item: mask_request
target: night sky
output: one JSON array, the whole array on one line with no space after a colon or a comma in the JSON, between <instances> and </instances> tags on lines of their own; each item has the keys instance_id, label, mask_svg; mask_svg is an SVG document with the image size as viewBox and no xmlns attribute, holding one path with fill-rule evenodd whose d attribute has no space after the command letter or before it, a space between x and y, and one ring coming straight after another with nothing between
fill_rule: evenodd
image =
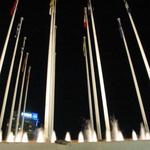
<instances>
[{"instance_id":1,"label":"night sky","mask_svg":"<svg viewBox=\"0 0 150 150\"><path fill-rule=\"evenodd\" d=\"M123 43L118 30L117 18L120 17L122 19L122 23L127 40L130 52L134 66L148 120L150 123L150 88L149 81L140 52L126 11L122 0L115 0L111 1L105 0L100 1L96 0L92 0L93 7L99 45L107 99L109 115L111 120L114 116L118 121L121 129L125 137L131 137L131 132L133 128L138 132L142 120L134 86L129 65ZM67 0L57 0L57 23L56 74L55 110L55 130L59 138L64 138L66 131L70 131L73 138L77 138L78 133L83 127L86 119L89 119L88 102L86 75L85 62L82 49L82 39L86 32L83 26L83 10L86 5L86 0L79 1ZM2 72L0 76L0 103L2 103L6 82L14 45L16 28L21 16L24 17L20 40L15 63L15 67L8 100L6 118L9 116L9 113L14 86L17 67L20 54L20 49L24 35L27 36L27 41L25 51L30 52L29 63L32 67L27 106L27 111L39 113L41 126L43 126L44 120L45 94L46 81L47 61L49 34L50 19L49 12L49 0L20 0L19 5L9 43ZM149 40L150 28L149 16L150 4L149 0L131 0L128 2L139 34L144 47L147 58L150 64L150 51L149 53L150 44ZM13 5L13 0L0 0L0 53L2 50L11 18L10 11ZM97 72L96 65L95 62L100 113L102 126L103 136L105 131L101 97Z\"/></svg>"}]
</instances>

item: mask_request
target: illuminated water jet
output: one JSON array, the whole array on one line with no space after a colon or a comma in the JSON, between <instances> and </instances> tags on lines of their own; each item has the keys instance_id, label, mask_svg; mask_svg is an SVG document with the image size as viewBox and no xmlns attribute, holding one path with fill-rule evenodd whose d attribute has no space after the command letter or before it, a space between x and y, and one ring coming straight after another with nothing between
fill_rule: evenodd
<instances>
[{"instance_id":1,"label":"illuminated water jet","mask_svg":"<svg viewBox=\"0 0 150 150\"><path fill-rule=\"evenodd\" d=\"M84 137L82 131L80 131L78 137L78 141L79 143L83 143L84 141Z\"/></svg>"},{"instance_id":2,"label":"illuminated water jet","mask_svg":"<svg viewBox=\"0 0 150 150\"><path fill-rule=\"evenodd\" d=\"M23 135L23 131L19 131L16 136L15 138L15 142L19 143L20 142L21 142Z\"/></svg>"},{"instance_id":3,"label":"illuminated water jet","mask_svg":"<svg viewBox=\"0 0 150 150\"><path fill-rule=\"evenodd\" d=\"M95 130L93 130L92 135L92 140L93 142L97 142L98 140L97 141L97 136Z\"/></svg>"},{"instance_id":4,"label":"illuminated water jet","mask_svg":"<svg viewBox=\"0 0 150 150\"><path fill-rule=\"evenodd\" d=\"M138 138L136 133L133 129L132 134L132 140L134 140L134 141L138 140Z\"/></svg>"},{"instance_id":5,"label":"illuminated water jet","mask_svg":"<svg viewBox=\"0 0 150 150\"><path fill-rule=\"evenodd\" d=\"M140 128L140 134L139 139L141 140L145 140L146 138L146 134L145 129L143 123L141 123Z\"/></svg>"},{"instance_id":6,"label":"illuminated water jet","mask_svg":"<svg viewBox=\"0 0 150 150\"><path fill-rule=\"evenodd\" d=\"M50 142L52 143L56 143L55 142L57 139L55 131L53 131L52 134Z\"/></svg>"},{"instance_id":7,"label":"illuminated water jet","mask_svg":"<svg viewBox=\"0 0 150 150\"><path fill-rule=\"evenodd\" d=\"M0 131L0 142L2 142L2 131Z\"/></svg>"},{"instance_id":8,"label":"illuminated water jet","mask_svg":"<svg viewBox=\"0 0 150 150\"><path fill-rule=\"evenodd\" d=\"M124 141L124 137L121 131L119 129L118 134L118 141Z\"/></svg>"},{"instance_id":9,"label":"illuminated water jet","mask_svg":"<svg viewBox=\"0 0 150 150\"><path fill-rule=\"evenodd\" d=\"M10 132L6 140L7 142L12 143L14 142L14 137L13 132Z\"/></svg>"},{"instance_id":10,"label":"illuminated water jet","mask_svg":"<svg viewBox=\"0 0 150 150\"><path fill-rule=\"evenodd\" d=\"M97 142L97 136L95 130L92 129L90 122L89 121L87 125L86 123L86 126L84 132L85 141L90 142Z\"/></svg>"},{"instance_id":11,"label":"illuminated water jet","mask_svg":"<svg viewBox=\"0 0 150 150\"><path fill-rule=\"evenodd\" d=\"M150 133L148 132L146 132L145 136L146 140L150 140Z\"/></svg>"},{"instance_id":12,"label":"illuminated water jet","mask_svg":"<svg viewBox=\"0 0 150 150\"><path fill-rule=\"evenodd\" d=\"M65 141L71 142L71 136L69 132L67 132L65 137Z\"/></svg>"},{"instance_id":13,"label":"illuminated water jet","mask_svg":"<svg viewBox=\"0 0 150 150\"><path fill-rule=\"evenodd\" d=\"M118 121L115 119L113 119L111 123L112 123L112 139L115 141L123 141L124 139L123 135L119 128Z\"/></svg>"},{"instance_id":14,"label":"illuminated water jet","mask_svg":"<svg viewBox=\"0 0 150 150\"><path fill-rule=\"evenodd\" d=\"M36 142L39 143L44 143L45 141L44 133L43 129L39 129L38 132L37 138Z\"/></svg>"},{"instance_id":15,"label":"illuminated water jet","mask_svg":"<svg viewBox=\"0 0 150 150\"><path fill-rule=\"evenodd\" d=\"M26 132L23 134L22 141L24 143L28 143L29 142L27 133Z\"/></svg>"}]
</instances>

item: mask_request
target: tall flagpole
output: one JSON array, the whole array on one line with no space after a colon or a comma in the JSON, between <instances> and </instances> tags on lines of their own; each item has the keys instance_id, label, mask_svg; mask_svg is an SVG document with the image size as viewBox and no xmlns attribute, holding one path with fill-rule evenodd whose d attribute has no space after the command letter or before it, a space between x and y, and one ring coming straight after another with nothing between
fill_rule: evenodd
<instances>
[{"instance_id":1,"label":"tall flagpole","mask_svg":"<svg viewBox=\"0 0 150 150\"><path fill-rule=\"evenodd\" d=\"M0 59L1 57L0 62L0 75L2 70L2 69L5 56L8 44L11 32L15 17L17 8L18 6L19 0L16 0L16 5L13 13L9 27L5 41L4 47L3 48L2 53Z\"/></svg>"},{"instance_id":2,"label":"tall flagpole","mask_svg":"<svg viewBox=\"0 0 150 150\"><path fill-rule=\"evenodd\" d=\"M89 52L90 64L91 70L92 84L93 94L94 102L95 114L96 122L96 126L98 138L100 141L102 138L101 130L100 117L99 106L98 102L97 89L96 84L95 73L93 59L92 51L91 40L89 28L88 17L87 12L87 8L85 8L84 11L85 14L83 15L85 15L84 18L86 22L87 33L88 43Z\"/></svg>"},{"instance_id":3,"label":"tall flagpole","mask_svg":"<svg viewBox=\"0 0 150 150\"><path fill-rule=\"evenodd\" d=\"M88 93L89 107L90 121L92 129L93 131L94 129L94 125L93 112L92 103L91 88L90 83L89 68L88 64L87 49L86 42L86 38L84 35L83 40L83 51L85 59L86 69L87 81Z\"/></svg>"},{"instance_id":4,"label":"tall flagpole","mask_svg":"<svg viewBox=\"0 0 150 150\"><path fill-rule=\"evenodd\" d=\"M55 69L56 53L55 48L56 50L56 29L57 31L56 22L56 3L54 3L54 0L51 5L53 5L53 7L51 11L52 11L54 19L53 21L52 38L52 42L51 49L52 47L51 52L52 50L51 57L51 78L50 85L51 89L50 96L50 104L49 108L50 112L49 115L50 113L49 120L49 130L52 137L52 133L54 129L54 114L55 104L54 106L55 102L54 104L55 94Z\"/></svg>"},{"instance_id":5,"label":"tall flagpole","mask_svg":"<svg viewBox=\"0 0 150 150\"><path fill-rule=\"evenodd\" d=\"M52 118L54 111L53 113L54 109L53 103L54 104L52 96L54 96L54 94L52 94L53 90L52 91L53 87L52 83L53 79L52 78L53 74L52 76L53 72L52 74L53 68L53 55L54 41L53 43L54 38L55 22L56 18L55 20L56 10L56 0L51 0L50 3L50 12L49 12L51 16L50 23L50 27L49 44L48 58L47 69L47 76L46 87L46 91L45 108L45 115L44 126L44 130L45 138L51 138L52 133L53 131L53 127L52 123L53 117Z\"/></svg>"},{"instance_id":6,"label":"tall flagpole","mask_svg":"<svg viewBox=\"0 0 150 150\"><path fill-rule=\"evenodd\" d=\"M133 30L138 44L142 57L142 58L144 62L145 67L149 78L150 80L150 67L148 63L148 61L145 54L144 49L139 36L134 22L131 14L129 6L126 0L123 0L125 5L125 7L129 17Z\"/></svg>"},{"instance_id":7,"label":"tall flagpole","mask_svg":"<svg viewBox=\"0 0 150 150\"><path fill-rule=\"evenodd\" d=\"M124 32L122 27L120 18L116 19L118 20L120 33L121 33L121 36L123 40L124 44L128 59L132 75L132 76L134 83L135 88L138 100L141 112L144 124L146 132L150 133L149 132L149 128L148 123L145 112L143 104L142 99L139 88L136 76L133 65L129 51L125 36Z\"/></svg>"},{"instance_id":8,"label":"tall flagpole","mask_svg":"<svg viewBox=\"0 0 150 150\"><path fill-rule=\"evenodd\" d=\"M89 0L89 6L88 6L90 13L92 26L94 39L95 48L96 54L96 58L97 62L98 72L100 83L100 87L101 91L102 101L104 113L104 117L106 129L106 137L107 139L105 140L109 141L111 140L110 127L109 117L107 104L106 95L104 81L101 62L100 55L100 53L98 43L96 32L95 24L94 19L93 11L92 7L91 0Z\"/></svg>"},{"instance_id":9,"label":"tall flagpole","mask_svg":"<svg viewBox=\"0 0 150 150\"><path fill-rule=\"evenodd\" d=\"M51 108L51 114L52 112L51 117L51 122L50 120L51 126L50 131L52 132L54 129L54 117L55 103L55 77L56 63L56 50L55 52L56 46L56 32L57 28L54 24L54 28L53 33L54 31L53 36L53 44L52 59L52 71L51 82L52 86L51 84L52 89L51 87L52 90L51 95L52 93L51 97L52 101Z\"/></svg>"},{"instance_id":10,"label":"tall flagpole","mask_svg":"<svg viewBox=\"0 0 150 150\"><path fill-rule=\"evenodd\" d=\"M5 110L6 109L6 105L8 96L9 89L12 75L13 68L15 60L16 52L17 52L17 48L19 40L21 30L23 18L21 16L20 23L18 24L17 31L16 35L17 33L16 37L17 36L14 50L13 55L11 62L11 64L7 80L5 92L2 106L0 117L0 131L2 128L3 122Z\"/></svg>"},{"instance_id":11,"label":"tall flagpole","mask_svg":"<svg viewBox=\"0 0 150 150\"><path fill-rule=\"evenodd\" d=\"M23 93L25 78L26 73L27 63L29 54L27 51L25 59L23 66L24 64L23 69L23 75L21 88L19 102L17 113L17 118L15 128L15 139L18 132L19 122L21 110L22 101Z\"/></svg>"},{"instance_id":12,"label":"tall flagpole","mask_svg":"<svg viewBox=\"0 0 150 150\"><path fill-rule=\"evenodd\" d=\"M25 113L27 100L28 93L29 83L30 78L31 66L29 66L28 71L26 85L25 95L23 109L23 113ZM21 124L21 130L24 131L24 119L25 119L23 114Z\"/></svg>"},{"instance_id":13,"label":"tall flagpole","mask_svg":"<svg viewBox=\"0 0 150 150\"><path fill-rule=\"evenodd\" d=\"M23 45L21 49L22 49L21 52L21 53L18 69L17 76L15 86L13 97L11 108L11 111L9 121L7 135L8 138L10 131L11 133L12 123L14 111L16 100L17 91L18 87L19 79L21 67L23 55L25 46L25 43L26 37L24 37Z\"/></svg>"}]
</instances>

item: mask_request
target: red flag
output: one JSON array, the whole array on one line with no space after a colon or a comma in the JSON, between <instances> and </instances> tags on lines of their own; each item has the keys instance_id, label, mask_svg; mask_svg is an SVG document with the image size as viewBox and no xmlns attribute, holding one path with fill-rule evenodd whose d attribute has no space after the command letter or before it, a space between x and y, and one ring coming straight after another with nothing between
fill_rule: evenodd
<instances>
[{"instance_id":1,"label":"red flag","mask_svg":"<svg viewBox=\"0 0 150 150\"><path fill-rule=\"evenodd\" d=\"M87 28L87 21L85 15L84 16L84 28Z\"/></svg>"},{"instance_id":2,"label":"red flag","mask_svg":"<svg viewBox=\"0 0 150 150\"><path fill-rule=\"evenodd\" d=\"M15 0L12 7L10 11L10 15L12 16L16 7L17 1L18 0Z\"/></svg>"}]
</instances>

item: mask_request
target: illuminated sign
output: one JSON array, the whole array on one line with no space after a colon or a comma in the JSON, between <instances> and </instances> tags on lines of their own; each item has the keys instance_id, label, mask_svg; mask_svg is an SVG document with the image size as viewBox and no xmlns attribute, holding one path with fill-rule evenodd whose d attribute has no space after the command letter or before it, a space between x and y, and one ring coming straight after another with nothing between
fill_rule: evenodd
<instances>
[{"instance_id":1,"label":"illuminated sign","mask_svg":"<svg viewBox=\"0 0 150 150\"><path fill-rule=\"evenodd\" d=\"M25 118L36 120L39 120L38 115L37 113L29 113L25 112L24 114L22 111L21 116L23 117L24 115L24 119Z\"/></svg>"}]
</instances>

